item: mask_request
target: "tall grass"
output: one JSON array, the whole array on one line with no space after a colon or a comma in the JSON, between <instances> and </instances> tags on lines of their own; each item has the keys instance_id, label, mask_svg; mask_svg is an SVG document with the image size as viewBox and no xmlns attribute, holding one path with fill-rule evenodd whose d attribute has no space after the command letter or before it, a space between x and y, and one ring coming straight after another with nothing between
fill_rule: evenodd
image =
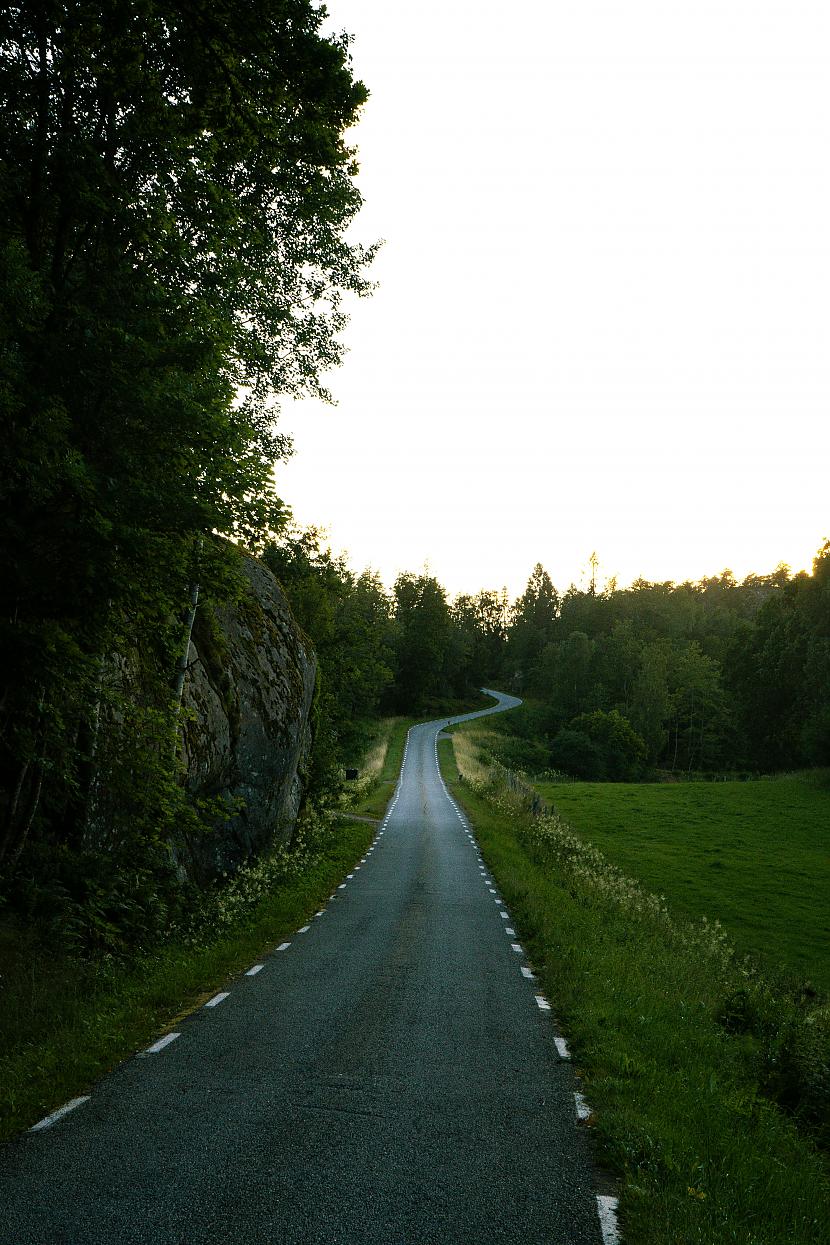
<instances>
[{"instance_id":1,"label":"tall grass","mask_svg":"<svg viewBox=\"0 0 830 1245\"><path fill-rule=\"evenodd\" d=\"M359 770L358 779L349 781L343 790L341 797L341 807L352 808L364 801L375 789L384 776L391 743L403 720L397 717L387 717L377 721L371 741L359 764L354 767Z\"/></svg>"},{"instance_id":2,"label":"tall grass","mask_svg":"<svg viewBox=\"0 0 830 1245\"><path fill-rule=\"evenodd\" d=\"M377 732L362 763L360 776L358 780L348 785L343 795L341 807L347 815L381 819L395 786L401 766L408 730L418 720L402 717L380 719Z\"/></svg>"},{"instance_id":3,"label":"tall grass","mask_svg":"<svg viewBox=\"0 0 830 1245\"><path fill-rule=\"evenodd\" d=\"M493 737L490 731L480 728L455 729L452 736L455 761L458 773L473 786L490 789L498 772L493 762L485 759L488 744Z\"/></svg>"}]
</instances>

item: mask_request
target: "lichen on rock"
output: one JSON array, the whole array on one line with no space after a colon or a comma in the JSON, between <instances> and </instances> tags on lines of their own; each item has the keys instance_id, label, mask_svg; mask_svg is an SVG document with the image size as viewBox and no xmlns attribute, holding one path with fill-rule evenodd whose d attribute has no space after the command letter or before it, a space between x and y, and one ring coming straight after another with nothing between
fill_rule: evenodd
<instances>
[{"instance_id":1,"label":"lichen on rock","mask_svg":"<svg viewBox=\"0 0 830 1245\"><path fill-rule=\"evenodd\" d=\"M190 848L196 872L208 876L231 870L271 846L289 844L303 796L303 775L308 767L312 742L311 713L316 678L316 656L294 620L280 585L267 567L251 556L241 558L245 587L239 602L218 607L200 605L191 640L188 674L183 695L184 756L187 788L197 798L221 798L234 812Z\"/></svg>"}]
</instances>

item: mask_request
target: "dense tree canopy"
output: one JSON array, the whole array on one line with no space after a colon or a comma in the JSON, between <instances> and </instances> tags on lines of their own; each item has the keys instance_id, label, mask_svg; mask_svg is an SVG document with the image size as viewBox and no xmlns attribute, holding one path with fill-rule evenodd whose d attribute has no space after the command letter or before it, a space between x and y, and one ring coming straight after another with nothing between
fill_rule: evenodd
<instances>
[{"instance_id":1,"label":"dense tree canopy","mask_svg":"<svg viewBox=\"0 0 830 1245\"><path fill-rule=\"evenodd\" d=\"M504 760L536 771L552 768L587 778L629 779L667 769L675 774L738 770L761 770L830 763L830 543L825 543L814 561L813 574L792 576L783 566L766 576L751 575L739 584L729 572L691 584L636 582L628 588L580 591L572 585L561 597L542 565L535 566L524 593L510 606L504 593L484 590L449 601L442 585L430 574L400 574L389 597L373 580L374 629L363 653L383 653L384 681L372 680L374 704L409 713L436 708L443 698L464 696L488 683L525 696L526 708L496 722L497 729L525 736L524 743L502 741ZM335 671L354 670L354 647L347 642L326 650L343 704L352 704ZM307 608L301 592L297 599L302 619ZM321 577L315 591L326 591Z\"/></svg>"},{"instance_id":2,"label":"dense tree canopy","mask_svg":"<svg viewBox=\"0 0 830 1245\"><path fill-rule=\"evenodd\" d=\"M751 575L739 584L729 570L696 583L652 583L639 579L628 588L581 592L572 586L536 626L530 620L543 578L537 565L522 597L515 604L502 670L512 687L528 697L531 708L510 720L534 742L527 759L541 769L538 740L547 741L549 766L590 778L666 769L676 772L709 772L720 769L763 770L830 763L830 573L830 544L825 543L814 560L813 574L792 576L784 566L765 576ZM621 765L615 755L621 735L607 730L609 714L620 715L643 746L625 745L632 764Z\"/></svg>"},{"instance_id":3,"label":"dense tree canopy","mask_svg":"<svg viewBox=\"0 0 830 1245\"><path fill-rule=\"evenodd\" d=\"M321 372L338 360L343 295L365 292L368 251L344 239L359 204L353 155L344 138L367 94L351 73L346 39L321 35L322 10L307 0L33 0L4 6L0 18L0 393L4 451L0 496L2 688L0 694L0 784L7 793L0 814L7 860L16 859L29 835L55 833L76 842L83 833L91 766L108 685L104 669L114 653L140 652L149 713L166 712L174 668L185 638L182 621L198 581L208 596L232 592L233 562L217 533L256 548L282 521L272 467L289 449L274 427L273 395L321 390Z\"/></svg>"}]
</instances>

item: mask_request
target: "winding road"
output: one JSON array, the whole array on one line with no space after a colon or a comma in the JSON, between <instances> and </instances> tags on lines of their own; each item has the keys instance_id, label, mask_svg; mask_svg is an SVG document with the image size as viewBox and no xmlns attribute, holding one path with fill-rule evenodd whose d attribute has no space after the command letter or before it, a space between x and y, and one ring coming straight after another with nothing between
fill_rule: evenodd
<instances>
[{"instance_id":1,"label":"winding road","mask_svg":"<svg viewBox=\"0 0 830 1245\"><path fill-rule=\"evenodd\" d=\"M180 1025L178 1033L121 1065L72 1109L0 1150L0 1241L5 1245L491 1245L597 1245L602 1239L587 1145L575 1118L574 1077L511 920L476 846L471 827L439 777L436 749L444 719L412 728L396 792L368 853L308 925ZM498 704L452 722L513 708L516 699L491 692Z\"/></svg>"}]
</instances>

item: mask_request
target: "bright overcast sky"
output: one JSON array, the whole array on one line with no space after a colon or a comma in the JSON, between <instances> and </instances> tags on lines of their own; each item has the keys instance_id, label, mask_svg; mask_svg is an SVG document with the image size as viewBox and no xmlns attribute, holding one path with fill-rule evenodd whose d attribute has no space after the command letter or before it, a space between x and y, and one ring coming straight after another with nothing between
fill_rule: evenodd
<instances>
[{"instance_id":1,"label":"bright overcast sky","mask_svg":"<svg viewBox=\"0 0 830 1245\"><path fill-rule=\"evenodd\" d=\"M355 236L387 241L374 270L380 289L352 311L346 365L326 377L339 405L285 404L281 427L295 437L296 457L279 472L279 489L300 522L326 527L357 569L370 564L390 583L399 569L431 569L452 593L506 585L514 596L541 560L560 589L577 580L595 548L603 575L683 580L731 567L737 575L771 570L779 561L806 567L830 526L830 4L825 0L532 0L514 8L487 0L425 0L413 7L382 0L329 0L332 27L352 32L354 66L372 94L355 134L365 203Z\"/></svg>"}]
</instances>

